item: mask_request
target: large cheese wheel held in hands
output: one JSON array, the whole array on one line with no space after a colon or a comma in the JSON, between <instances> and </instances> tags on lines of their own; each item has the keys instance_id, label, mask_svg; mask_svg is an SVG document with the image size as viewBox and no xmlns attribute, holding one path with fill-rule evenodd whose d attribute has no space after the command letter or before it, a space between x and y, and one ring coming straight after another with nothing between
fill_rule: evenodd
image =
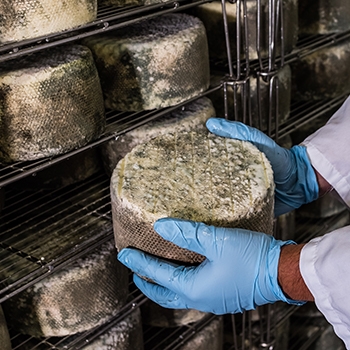
<instances>
[{"instance_id":1,"label":"large cheese wheel held in hands","mask_svg":"<svg viewBox=\"0 0 350 350\"><path fill-rule=\"evenodd\" d=\"M58 155L82 146L99 136L105 126L105 120L103 96L96 67L91 52L87 47L80 45L69 45L54 48L15 60L11 60L0 68L0 98L2 105L0 112L0 159L5 162L34 160L40 158Z\"/></svg>"},{"instance_id":2,"label":"large cheese wheel held in hands","mask_svg":"<svg viewBox=\"0 0 350 350\"><path fill-rule=\"evenodd\" d=\"M111 177L111 194L113 223L116 246L118 250L131 246L162 257L186 263L194 263L203 261L203 256L181 248L161 238L153 229L154 222L159 218L172 217L192 220L223 227L239 227L272 234L273 221L274 187L272 168L265 155L248 142L223 138L204 132L193 131L162 135L136 147L119 162Z\"/></svg>"},{"instance_id":3,"label":"large cheese wheel held in hands","mask_svg":"<svg viewBox=\"0 0 350 350\"><path fill-rule=\"evenodd\" d=\"M27 0L4 0L0 2L0 44L35 38L74 28L95 20L97 16L97 0L72 0L66 1L44 0L29 1Z\"/></svg>"},{"instance_id":4,"label":"large cheese wheel held in hands","mask_svg":"<svg viewBox=\"0 0 350 350\"><path fill-rule=\"evenodd\" d=\"M163 15L152 19L142 21L127 27L101 35L88 38L82 42L92 49L101 80L101 83L105 98L105 104L107 108L123 111L131 111L148 110L175 105L194 97L208 88L210 83L208 50L206 32L203 24L198 18L185 14L176 14Z\"/></svg>"}]
</instances>

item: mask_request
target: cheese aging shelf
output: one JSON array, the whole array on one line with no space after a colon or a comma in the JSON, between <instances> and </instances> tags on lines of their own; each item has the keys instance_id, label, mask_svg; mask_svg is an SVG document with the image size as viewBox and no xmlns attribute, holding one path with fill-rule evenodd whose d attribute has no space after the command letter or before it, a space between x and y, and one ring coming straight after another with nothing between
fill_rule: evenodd
<instances>
[{"instance_id":1,"label":"cheese aging shelf","mask_svg":"<svg viewBox=\"0 0 350 350\"><path fill-rule=\"evenodd\" d=\"M113 241L113 232L110 199L109 179L102 167L92 175L82 181L55 189L35 186L30 190L25 185L34 181L51 168L63 165L76 157L97 149L101 145L172 111L185 108L188 103L205 96L210 98L219 91L223 93L223 117L253 124L249 114L251 103L249 95L239 94L249 83L250 74L257 76L269 86L268 119L263 121L260 113L259 128L278 142L285 137L340 107L348 94L342 94L333 98L316 101L292 101L288 119L280 123L274 115L280 104L276 92L279 88L277 73L285 66L333 44L350 38L350 30L335 34L306 36L300 39L292 51L281 55L272 50L266 58L240 59L240 45L234 53L229 50L228 60L210 60L211 72L217 72L219 79L212 79L208 90L178 105L158 110L135 112L106 111L107 129L95 140L81 147L60 155L28 162L0 163L0 197L4 196L6 205L0 211L0 303L4 303L28 288L88 254L106 242ZM297 308L277 304L242 314L219 317L210 314L195 323L169 329L143 325L144 350L160 350L181 349L196 335L214 320L223 320L223 350L253 349L257 348L276 349L278 341L285 345L291 317L296 313ZM200 5L212 2L208 0L177 0L157 4L120 8L105 6L99 8L96 21L61 33L0 46L0 65L23 56L81 40L101 33L128 26L139 21L174 12L188 12ZM147 302L147 298L136 288L129 274L129 292L126 303L117 314L104 324L71 336L36 338L19 333L16 329L9 328L13 349L81 349L109 330ZM349 216L346 211L334 216L315 220L299 218L296 233L300 242L305 242L317 235L325 234L337 222L348 222ZM327 327L323 325L312 329L312 336L305 340L296 332L290 333L291 343L298 344L287 349L309 349ZM271 29L284 26L279 17L283 13L281 0L272 1L269 14L272 44L279 34ZM231 41L225 10L226 6L235 4L246 15L246 0L221 1L227 47ZM237 42L244 43L249 33L243 17L241 31L237 29ZM242 115L236 109L236 101L241 98L242 105L247 107ZM235 101L228 101L228 95L232 91ZM263 109L258 99L258 109Z\"/></svg>"}]
</instances>

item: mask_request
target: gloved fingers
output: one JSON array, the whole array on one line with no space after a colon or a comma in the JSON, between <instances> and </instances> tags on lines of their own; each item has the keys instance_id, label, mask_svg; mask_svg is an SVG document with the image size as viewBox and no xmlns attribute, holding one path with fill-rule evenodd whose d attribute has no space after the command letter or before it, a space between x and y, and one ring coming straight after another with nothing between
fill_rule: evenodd
<instances>
[{"instance_id":1,"label":"gloved fingers","mask_svg":"<svg viewBox=\"0 0 350 350\"><path fill-rule=\"evenodd\" d=\"M262 151L275 147L276 143L269 137L259 130L253 127L251 127L243 123L234 121L229 121L223 118L209 118L206 123L206 125L209 131L219 136L242 140L243 141L248 141L254 144Z\"/></svg>"},{"instance_id":2,"label":"gloved fingers","mask_svg":"<svg viewBox=\"0 0 350 350\"><path fill-rule=\"evenodd\" d=\"M211 118L207 120L206 125L209 131L219 136L232 138L250 142L256 146L260 151L264 153L270 162L274 171L276 182L284 182L290 171L293 165L290 158L289 151L281 147L272 139L258 129L248 126L240 122L228 121L223 118Z\"/></svg>"},{"instance_id":3,"label":"gloved fingers","mask_svg":"<svg viewBox=\"0 0 350 350\"><path fill-rule=\"evenodd\" d=\"M183 292L186 296L186 290L189 284L193 283L195 274L193 270L200 267L190 267L180 266L163 259L152 256L136 249L124 248L118 255L118 260L138 275L150 280L157 284L176 292L180 293Z\"/></svg>"},{"instance_id":4,"label":"gloved fingers","mask_svg":"<svg viewBox=\"0 0 350 350\"><path fill-rule=\"evenodd\" d=\"M192 221L172 218L163 218L156 221L154 228L163 238L175 244L180 247L193 251L206 257L211 260L217 256L217 245L221 245L222 241L215 227Z\"/></svg>"},{"instance_id":5,"label":"gloved fingers","mask_svg":"<svg viewBox=\"0 0 350 350\"><path fill-rule=\"evenodd\" d=\"M178 309L186 309L187 307L186 303L182 299L180 296L169 289L154 283L146 281L145 279L141 278L135 274L134 275L133 279L135 284L141 291L144 294L150 299L163 307L167 308Z\"/></svg>"}]
</instances>

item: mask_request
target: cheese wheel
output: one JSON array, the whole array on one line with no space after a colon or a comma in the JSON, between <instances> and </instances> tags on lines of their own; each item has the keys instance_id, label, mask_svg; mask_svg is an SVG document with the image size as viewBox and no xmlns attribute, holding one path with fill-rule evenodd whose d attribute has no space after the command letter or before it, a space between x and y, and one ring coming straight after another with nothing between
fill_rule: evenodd
<instances>
[{"instance_id":1,"label":"cheese wheel","mask_svg":"<svg viewBox=\"0 0 350 350\"><path fill-rule=\"evenodd\" d=\"M60 188L80 182L85 180L97 173L103 170L102 162L97 148L92 148L54 164L43 170L36 172L34 176L30 176L16 182L16 188L20 188L25 190L40 189L47 189L51 190ZM1 192L0 197L1 199Z\"/></svg>"},{"instance_id":2,"label":"cheese wheel","mask_svg":"<svg viewBox=\"0 0 350 350\"><path fill-rule=\"evenodd\" d=\"M92 341L87 345L80 348L83 350L128 350L132 349L143 350L143 343L142 322L140 310L141 309L137 308L118 323L96 339Z\"/></svg>"},{"instance_id":3,"label":"cheese wheel","mask_svg":"<svg viewBox=\"0 0 350 350\"><path fill-rule=\"evenodd\" d=\"M74 0L66 1L44 0L35 1L21 0L5 0L0 2L0 42L1 44L35 38L77 27L95 20L97 16L97 0Z\"/></svg>"},{"instance_id":4,"label":"cheese wheel","mask_svg":"<svg viewBox=\"0 0 350 350\"><path fill-rule=\"evenodd\" d=\"M221 1L214 1L212 2L203 4L194 8L194 14L203 21L207 31L210 59L217 60L227 59L227 54ZM298 38L298 28L295 24L298 19L298 13L297 0L283 0L283 46L281 43L281 24L277 22L276 27L277 31L274 45L277 55L290 52L296 45ZM246 48L248 51L249 59L253 60L258 58L258 49L257 45L259 37L257 28L258 10L256 0L247 0L243 3L247 8L246 18L247 24L247 42L242 40L240 50L241 58L246 58ZM269 14L270 2L267 0L260 0L261 7L260 30L260 53L262 58L268 57L270 45L269 42ZM237 3L226 2L226 13L228 21L228 29L230 37L230 45L232 58L235 59L237 54ZM240 10L241 16L241 34L243 39L245 36L245 24L243 18L243 5Z\"/></svg>"},{"instance_id":5,"label":"cheese wheel","mask_svg":"<svg viewBox=\"0 0 350 350\"><path fill-rule=\"evenodd\" d=\"M206 132L196 132L192 131L162 135L136 147L119 162L111 177L111 193L113 224L115 239L118 250L128 246L132 246L161 257L190 263L203 261L203 256L181 248L161 238L153 229L154 222L159 218L172 217L193 220L216 226L231 227L239 227L268 233L272 233L273 220L274 186L272 169L265 155L250 143L237 140L222 138Z\"/></svg>"},{"instance_id":6,"label":"cheese wheel","mask_svg":"<svg viewBox=\"0 0 350 350\"><path fill-rule=\"evenodd\" d=\"M123 317L123 319L114 325L114 320L112 325L105 332L93 339L88 335L84 345L79 343L75 345L81 350L143 350L143 343L142 322L140 308L135 308L132 312ZM76 337L80 337L81 335L74 336L74 335L65 340L60 340L58 347L60 349L71 349L70 344L75 341ZM35 348L33 344L28 344L28 350Z\"/></svg>"},{"instance_id":7,"label":"cheese wheel","mask_svg":"<svg viewBox=\"0 0 350 350\"><path fill-rule=\"evenodd\" d=\"M346 39L335 43L331 45L313 52L292 63L291 62L292 71L293 97L296 100L318 100L336 97L343 94L348 94L350 91L350 67L348 63L350 59L350 40Z\"/></svg>"},{"instance_id":8,"label":"cheese wheel","mask_svg":"<svg viewBox=\"0 0 350 350\"><path fill-rule=\"evenodd\" d=\"M0 339L1 349L4 350L10 350L12 349L11 344L10 337L6 321L1 305L0 306Z\"/></svg>"},{"instance_id":9,"label":"cheese wheel","mask_svg":"<svg viewBox=\"0 0 350 350\"><path fill-rule=\"evenodd\" d=\"M299 35L307 35L326 34L343 32L350 29L350 24L349 20L350 16L350 4L348 1L340 0L334 0L330 1L326 0L321 0L317 1L299 1L298 5L299 9L298 13L299 15Z\"/></svg>"},{"instance_id":10,"label":"cheese wheel","mask_svg":"<svg viewBox=\"0 0 350 350\"><path fill-rule=\"evenodd\" d=\"M182 130L187 131L195 129L205 129L205 123L207 119L215 116L215 111L212 103L210 99L203 97L182 107L182 108L149 122L142 126L103 144L100 148L103 163L106 171L109 176L111 175L118 162L137 145L145 142L159 135L175 131L179 131Z\"/></svg>"},{"instance_id":11,"label":"cheese wheel","mask_svg":"<svg viewBox=\"0 0 350 350\"><path fill-rule=\"evenodd\" d=\"M208 50L205 28L200 20L189 15L176 13L165 15L151 19L142 21L130 26L86 39L82 42L90 47L94 55L102 86L105 97L105 104L107 108L123 111L132 111L147 110L175 105L196 96L207 89L210 84Z\"/></svg>"},{"instance_id":12,"label":"cheese wheel","mask_svg":"<svg viewBox=\"0 0 350 350\"><path fill-rule=\"evenodd\" d=\"M87 47L80 45L72 45L55 48L28 56L15 61L11 61L0 69L0 93L2 104L0 111L0 159L5 162L33 160L45 157L57 155L82 146L99 136L105 126L105 120L103 98L98 76L91 52Z\"/></svg>"},{"instance_id":13,"label":"cheese wheel","mask_svg":"<svg viewBox=\"0 0 350 350\"><path fill-rule=\"evenodd\" d=\"M228 119L239 120L248 123L255 127L263 130L267 130L269 123L269 118L271 118L271 127L275 129L276 121L278 117L278 124L286 122L290 114L291 104L292 78L292 73L289 65L286 65L276 71L275 75L266 80L253 74L244 82L235 86L236 90L228 85L227 92L228 114ZM224 100L224 91L221 89L213 92L210 96L218 116L225 117ZM222 75L213 72L213 82L222 78Z\"/></svg>"},{"instance_id":14,"label":"cheese wheel","mask_svg":"<svg viewBox=\"0 0 350 350\"><path fill-rule=\"evenodd\" d=\"M108 241L86 256L77 260L68 266L49 276L4 302L4 311L8 319L8 323L18 331L35 337L62 336L78 333L106 323L125 305L128 292L128 273L126 268L117 261L115 248L112 241Z\"/></svg>"},{"instance_id":15,"label":"cheese wheel","mask_svg":"<svg viewBox=\"0 0 350 350\"><path fill-rule=\"evenodd\" d=\"M162 327L166 328L177 327L187 325L198 321L202 319L207 315L207 313L192 309L170 309L164 308L150 300L149 300L141 306L142 318L144 324L155 327Z\"/></svg>"},{"instance_id":16,"label":"cheese wheel","mask_svg":"<svg viewBox=\"0 0 350 350\"><path fill-rule=\"evenodd\" d=\"M223 350L224 326L223 317L219 316L211 321L204 327L197 332L182 346L178 347L179 350L190 350L194 349L199 350Z\"/></svg>"}]
</instances>

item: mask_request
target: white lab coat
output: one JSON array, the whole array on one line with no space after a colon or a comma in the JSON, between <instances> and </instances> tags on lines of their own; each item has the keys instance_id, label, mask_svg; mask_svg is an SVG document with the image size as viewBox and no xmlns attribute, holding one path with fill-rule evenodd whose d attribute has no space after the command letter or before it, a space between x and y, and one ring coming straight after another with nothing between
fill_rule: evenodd
<instances>
[{"instance_id":1,"label":"white lab coat","mask_svg":"<svg viewBox=\"0 0 350 350\"><path fill-rule=\"evenodd\" d=\"M335 332L344 342L347 348L350 349L350 226L347 226L312 240L302 249L300 260L300 271L305 282L315 299L316 306L333 326ZM338 111L332 116L325 126L307 138L303 143L307 148L307 152L314 168L330 183L346 205L350 207L350 96Z\"/></svg>"}]
</instances>

